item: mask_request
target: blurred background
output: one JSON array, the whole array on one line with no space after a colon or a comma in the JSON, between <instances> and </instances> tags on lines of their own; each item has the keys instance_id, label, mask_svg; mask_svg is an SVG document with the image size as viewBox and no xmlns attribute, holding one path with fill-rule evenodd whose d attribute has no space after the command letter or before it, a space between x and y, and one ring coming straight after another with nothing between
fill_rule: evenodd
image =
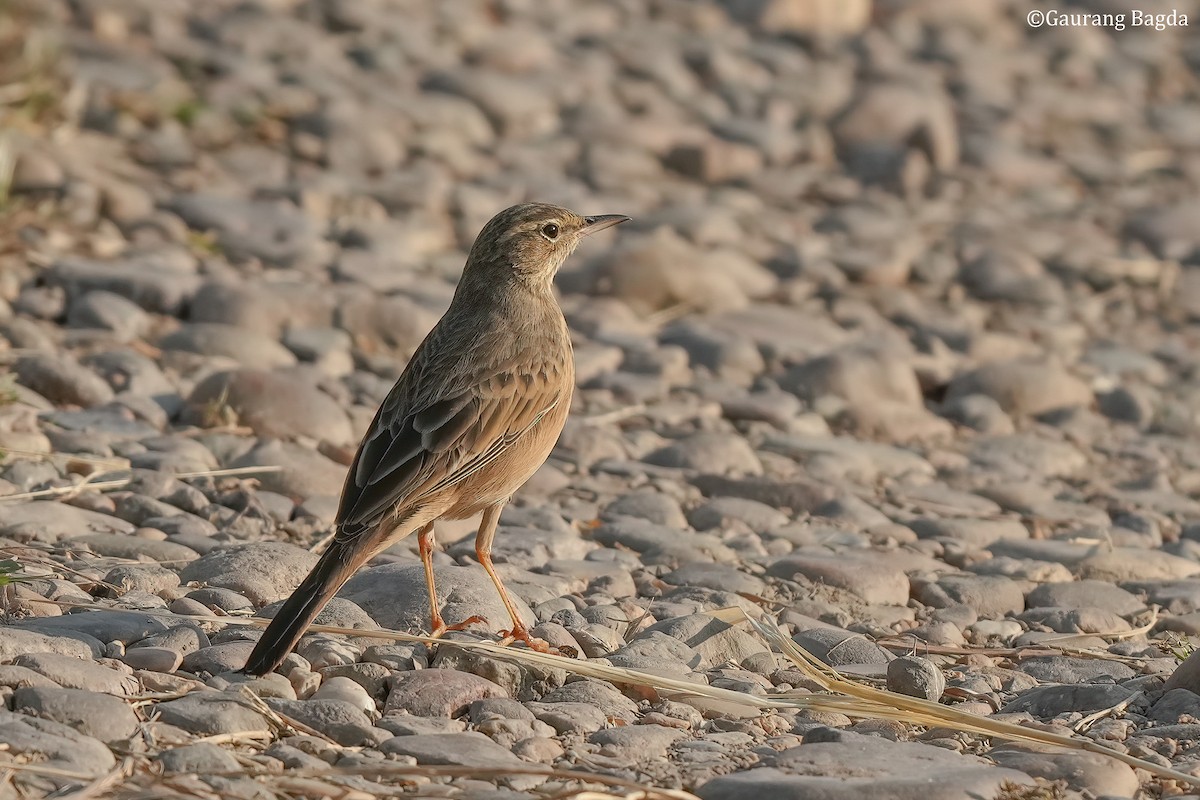
<instances>
[{"instance_id":1,"label":"blurred background","mask_svg":"<svg viewBox=\"0 0 1200 800\"><path fill-rule=\"evenodd\" d=\"M1200 314L1200 39L1196 28L1029 27L1026 2L752 0L588 2L337 0L5 0L0 7L0 333L18 384L79 407L132 395L123 412L153 425L243 423L263 437L322 443L324 454L342 462L406 357L445 307L474 234L496 210L529 198L565 204L585 213L627 213L636 221L582 249L558 282L578 346L581 410L599 413L686 397L691 404L718 403L729 420L805 432L833 429L898 443L951 439L966 429L1007 434L1021 419L1074 408L1049 420L1074 437L1111 437L1108 421L1187 438L1197 433L1195 317ZM592 429L563 442L582 463L647 449L628 436L603 444ZM211 467L208 454L149 455L125 447L148 466ZM9 447L46 448L43 431L19 419L6 424ZM231 385L204 380L235 368L273 372L271 381ZM47 364L28 355L65 349L86 360ZM1127 11L1099 0L1063 8L1098 13ZM1196 14L1195 2L1142 8ZM317 485L283 487L303 497Z\"/></svg>"}]
</instances>

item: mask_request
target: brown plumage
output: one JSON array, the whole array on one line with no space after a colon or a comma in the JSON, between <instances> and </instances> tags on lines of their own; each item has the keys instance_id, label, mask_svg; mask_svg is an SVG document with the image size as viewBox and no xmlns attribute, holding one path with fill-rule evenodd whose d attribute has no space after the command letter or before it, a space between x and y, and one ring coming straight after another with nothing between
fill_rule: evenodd
<instances>
[{"instance_id":1,"label":"brown plumage","mask_svg":"<svg viewBox=\"0 0 1200 800\"><path fill-rule=\"evenodd\" d=\"M378 411L350 467L342 493L334 538L316 565L279 610L252 652L243 671L260 676L277 668L327 602L354 572L385 548L416 532L429 590L434 636L449 630L438 609L432 571L433 527L438 518L459 519L484 513L476 540L476 555L493 580L513 621L506 638L545 650L546 644L530 636L492 565L490 551L499 515L509 498L545 461L559 436L569 410L574 384L574 366L568 330L552 291L552 278L583 237L629 219L619 215L583 217L561 207L532 203L510 207L488 222L474 243L450 307L418 349Z\"/></svg>"}]
</instances>

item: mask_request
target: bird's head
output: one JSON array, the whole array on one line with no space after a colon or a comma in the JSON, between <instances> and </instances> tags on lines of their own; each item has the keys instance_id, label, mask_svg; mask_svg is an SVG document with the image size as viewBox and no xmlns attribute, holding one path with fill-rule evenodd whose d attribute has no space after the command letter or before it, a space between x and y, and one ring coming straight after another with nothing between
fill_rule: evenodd
<instances>
[{"instance_id":1,"label":"bird's head","mask_svg":"<svg viewBox=\"0 0 1200 800\"><path fill-rule=\"evenodd\" d=\"M585 236L629 220L625 215L583 216L562 207L540 203L527 203L510 207L494 216L477 236L468 258L464 278L469 274L487 280L498 280L510 276L529 283L548 286L559 269Z\"/></svg>"}]
</instances>

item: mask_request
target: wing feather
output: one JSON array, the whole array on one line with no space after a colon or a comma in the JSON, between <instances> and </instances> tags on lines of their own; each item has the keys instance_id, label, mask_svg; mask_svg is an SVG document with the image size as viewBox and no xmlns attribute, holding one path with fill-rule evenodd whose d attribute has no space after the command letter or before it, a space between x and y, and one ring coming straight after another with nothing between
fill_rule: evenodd
<instances>
[{"instance_id":1,"label":"wing feather","mask_svg":"<svg viewBox=\"0 0 1200 800\"><path fill-rule=\"evenodd\" d=\"M425 391L415 400L409 372L442 373L443 369L421 369L422 365L410 366L380 408L350 470L338 514L339 536L352 536L401 506L415 506L430 494L454 486L495 461L561 401L570 388L561 386L561 367L525 351L490 367L479 367L439 391Z\"/></svg>"}]
</instances>

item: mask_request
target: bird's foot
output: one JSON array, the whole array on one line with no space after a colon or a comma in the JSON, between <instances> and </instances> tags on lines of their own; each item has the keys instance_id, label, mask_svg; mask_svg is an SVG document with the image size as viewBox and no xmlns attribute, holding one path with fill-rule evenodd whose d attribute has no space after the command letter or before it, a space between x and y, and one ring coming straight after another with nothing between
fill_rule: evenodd
<instances>
[{"instance_id":1,"label":"bird's foot","mask_svg":"<svg viewBox=\"0 0 1200 800\"><path fill-rule=\"evenodd\" d=\"M448 632L464 630L470 626L479 623L487 623L486 619L479 615L474 615L458 623L448 625L440 616L435 617L431 623L431 638L440 638Z\"/></svg>"},{"instance_id":2,"label":"bird's foot","mask_svg":"<svg viewBox=\"0 0 1200 800\"><path fill-rule=\"evenodd\" d=\"M533 650L544 653L557 653L557 649L544 640L532 636L527 628L523 625L517 624L512 630L500 632L501 637L500 646L507 646L519 641L524 643L528 647Z\"/></svg>"}]
</instances>

